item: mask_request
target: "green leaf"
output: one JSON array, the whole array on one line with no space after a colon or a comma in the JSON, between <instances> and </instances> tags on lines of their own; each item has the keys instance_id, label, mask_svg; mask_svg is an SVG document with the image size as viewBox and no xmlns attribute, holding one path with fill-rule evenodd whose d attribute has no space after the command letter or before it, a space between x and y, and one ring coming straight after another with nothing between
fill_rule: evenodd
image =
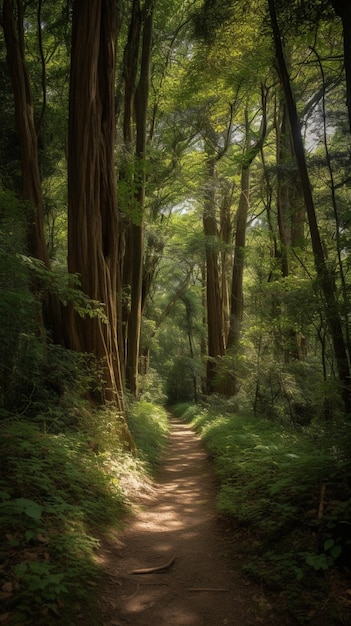
<instances>
[{"instance_id":1,"label":"green leaf","mask_svg":"<svg viewBox=\"0 0 351 626\"><path fill-rule=\"evenodd\" d=\"M327 551L331 549L334 545L334 540L330 538L331 539L327 539L324 543L324 550Z\"/></svg>"},{"instance_id":2,"label":"green leaf","mask_svg":"<svg viewBox=\"0 0 351 626\"><path fill-rule=\"evenodd\" d=\"M335 561L340 555L342 551L342 547L339 545L335 545L331 548L330 552L331 556L334 560Z\"/></svg>"},{"instance_id":3,"label":"green leaf","mask_svg":"<svg viewBox=\"0 0 351 626\"><path fill-rule=\"evenodd\" d=\"M37 521L41 520L41 516L43 509L43 507L32 500L24 498L19 498L13 501L15 505L18 509L29 517Z\"/></svg>"},{"instance_id":4,"label":"green leaf","mask_svg":"<svg viewBox=\"0 0 351 626\"><path fill-rule=\"evenodd\" d=\"M21 577L27 572L28 566L26 562L20 562L19 564L14 567L14 571L16 575L16 576Z\"/></svg>"},{"instance_id":5,"label":"green leaf","mask_svg":"<svg viewBox=\"0 0 351 626\"><path fill-rule=\"evenodd\" d=\"M36 538L37 534L31 530L27 530L25 533L25 538L26 542L30 542L33 538Z\"/></svg>"},{"instance_id":6,"label":"green leaf","mask_svg":"<svg viewBox=\"0 0 351 626\"><path fill-rule=\"evenodd\" d=\"M312 567L313 569L317 571L322 570L324 571L328 569L329 565L326 554L307 554L306 557L306 563Z\"/></svg>"}]
</instances>

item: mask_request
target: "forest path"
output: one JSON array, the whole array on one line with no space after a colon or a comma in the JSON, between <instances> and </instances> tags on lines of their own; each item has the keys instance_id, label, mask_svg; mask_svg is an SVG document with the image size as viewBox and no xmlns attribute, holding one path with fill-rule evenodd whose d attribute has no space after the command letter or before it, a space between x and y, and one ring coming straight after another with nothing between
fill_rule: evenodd
<instances>
[{"instance_id":1,"label":"forest path","mask_svg":"<svg viewBox=\"0 0 351 626\"><path fill-rule=\"evenodd\" d=\"M103 626L213 626L228 625L243 626L284 624L282 620L273 615L273 609L262 591L244 579L238 566L229 557L229 543L227 535L221 528L215 506L216 489L212 467L200 440L190 427L177 419L171 417L171 431L160 474L153 495L142 506L130 520L125 530L102 552L101 557L106 574L100 597L102 620ZM173 556L175 561L164 571L137 575L134 570L160 566L169 562Z\"/></svg>"}]
</instances>

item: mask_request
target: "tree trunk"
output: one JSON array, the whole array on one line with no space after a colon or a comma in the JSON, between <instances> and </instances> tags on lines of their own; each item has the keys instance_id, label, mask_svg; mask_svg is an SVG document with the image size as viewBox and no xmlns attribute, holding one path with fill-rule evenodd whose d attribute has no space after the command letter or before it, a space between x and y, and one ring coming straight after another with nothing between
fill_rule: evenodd
<instances>
[{"instance_id":1,"label":"tree trunk","mask_svg":"<svg viewBox=\"0 0 351 626\"><path fill-rule=\"evenodd\" d=\"M28 250L30 255L44 262L46 268L50 267L48 253L45 241L43 221L43 203L41 183L39 170L38 141L35 125L34 114L34 105L24 53L24 40L23 23L24 17L23 0L3 0L3 27L6 44L8 63L11 77L14 96L16 123L20 149L22 184L22 198L30 203L32 210L28 226Z\"/></svg>"},{"instance_id":2,"label":"tree trunk","mask_svg":"<svg viewBox=\"0 0 351 626\"><path fill-rule=\"evenodd\" d=\"M249 167L243 166L241 176L241 191L238 210L236 216L236 225L233 268L232 278L230 318L231 316L230 328L227 345L228 349L238 345L240 337L240 330L243 312L243 277L246 234L247 220L249 205L249 196L250 176Z\"/></svg>"},{"instance_id":3,"label":"tree trunk","mask_svg":"<svg viewBox=\"0 0 351 626\"><path fill-rule=\"evenodd\" d=\"M120 221L123 226L120 230L120 256L119 263L122 280L121 315L120 335L122 340L120 348L121 360L125 374L128 346L128 328L131 305L131 291L133 264L133 249L132 226L134 207L134 201L130 207L129 196L134 184L133 169L135 156L134 151L134 142L133 123L135 111L135 98L139 61L139 54L141 31L141 12L139 0L133 0L131 10L127 41L125 46L123 58L124 103L123 120L123 137L124 161L119 171L119 183L125 185L127 192L124 205L119 205Z\"/></svg>"},{"instance_id":4,"label":"tree trunk","mask_svg":"<svg viewBox=\"0 0 351 626\"><path fill-rule=\"evenodd\" d=\"M348 413L351 409L350 374L349 365L345 345L334 285L326 264L318 227L313 199L307 167L302 137L296 106L285 61L276 13L275 0L269 0L269 7L276 54L279 74L287 105L295 153L300 176L305 205L309 224L312 246L316 270L324 298L326 315L334 349L345 408Z\"/></svg>"},{"instance_id":5,"label":"tree trunk","mask_svg":"<svg viewBox=\"0 0 351 626\"><path fill-rule=\"evenodd\" d=\"M212 155L208 155L207 160L207 183L204 202L203 222L204 232L206 239L206 298L208 341L207 382L207 389L209 393L216 391L215 371L216 367L215 360L224 354L225 345L224 342L224 329L222 325L223 316L222 313L222 303L220 291L220 282L218 264L218 241L217 224L215 214L215 182L216 158Z\"/></svg>"},{"instance_id":6,"label":"tree trunk","mask_svg":"<svg viewBox=\"0 0 351 626\"><path fill-rule=\"evenodd\" d=\"M137 207L138 219L133 221L131 228L130 244L132 245L131 302L131 306L128 324L126 368L126 384L137 399L139 395L138 373L141 325L143 261L144 239L144 216L146 143L150 72L153 20L153 0L148 0L143 7L143 33L139 81L136 90L135 101L136 142L135 157L136 161L135 170L136 175L135 186L135 198Z\"/></svg>"},{"instance_id":7,"label":"tree trunk","mask_svg":"<svg viewBox=\"0 0 351 626\"><path fill-rule=\"evenodd\" d=\"M124 257L122 261L123 289L123 312L124 360L126 385L137 399L139 394L138 387L140 339L143 297L143 272L144 226L145 176L146 134L150 72L152 35L153 27L153 0L146 0L141 10L140 0L133 0L128 37L124 55L124 64L125 98L123 126L125 150L127 158L126 167L121 169L120 178L127 186L127 198L124 210L127 224L124 236ZM133 131L133 120L135 124L135 138Z\"/></svg>"},{"instance_id":8,"label":"tree trunk","mask_svg":"<svg viewBox=\"0 0 351 626\"><path fill-rule=\"evenodd\" d=\"M43 262L46 268L50 270L50 261L44 233L44 217L42 188L40 174L37 131L35 126L34 111L34 105L25 57L24 40L24 11L23 0L3 0L3 29L5 38L8 64L11 77L14 99L16 127L20 149L21 169L21 197L28 203L30 210L27 231L27 247L29 255ZM50 331L53 340L58 343L63 343L63 337L61 307L59 300L54 294L47 294L42 304L42 312L38 321L39 331L44 333L44 327ZM32 284L33 293L39 293L41 288L35 279Z\"/></svg>"},{"instance_id":9,"label":"tree trunk","mask_svg":"<svg viewBox=\"0 0 351 626\"><path fill-rule=\"evenodd\" d=\"M230 278L233 259L232 258L231 243L232 245L233 230L231 216L231 210L233 191L234 185L230 185L226 184L223 190L223 197L220 208L220 230L219 235L221 246L221 286L222 308L222 323L225 335L225 344L226 344L229 332L230 324Z\"/></svg>"},{"instance_id":10,"label":"tree trunk","mask_svg":"<svg viewBox=\"0 0 351 626\"><path fill-rule=\"evenodd\" d=\"M305 215L303 199L301 195L301 187L296 166L296 160L292 143L292 138L287 108L285 98L280 94L276 119L277 143L277 168L278 172L277 189L277 206L278 226L280 245L279 254L281 271L281 275L284 279L290 275L291 246L302 248L304 241L304 223ZM283 352L285 360L298 359L302 356L301 345L301 335L292 326L281 332L280 341L280 348ZM280 315L285 313L285 303L281 300L275 303L274 310L279 306Z\"/></svg>"},{"instance_id":11,"label":"tree trunk","mask_svg":"<svg viewBox=\"0 0 351 626\"><path fill-rule=\"evenodd\" d=\"M246 136L241 175L241 188L239 205L236 217L236 228L231 290L230 326L227 344L227 350L234 352L238 349L240 340L243 311L243 279L246 238L247 220L249 207L250 189L250 167L252 163L261 150L266 134L267 127L266 118L266 96L262 88L262 117L260 133L259 137L254 145L251 144L250 137L250 129L247 109L245 112L245 120ZM236 393L236 377L233 373L228 382L228 386L226 391L227 395Z\"/></svg>"},{"instance_id":12,"label":"tree trunk","mask_svg":"<svg viewBox=\"0 0 351 626\"><path fill-rule=\"evenodd\" d=\"M114 401L123 419L124 413L124 399L117 338L117 285L118 231L114 164L115 126L115 51L116 21L114 0L75 0L73 8L71 73L70 83L68 195L68 260L69 272L80 274L83 293L102 304L107 319L80 317L71 310L67 330L68 346L80 352L93 353L103 365L104 377L104 388L98 402ZM125 438L129 445L134 446L128 430L125 426Z\"/></svg>"},{"instance_id":13,"label":"tree trunk","mask_svg":"<svg viewBox=\"0 0 351 626\"><path fill-rule=\"evenodd\" d=\"M336 14L342 19L344 50L344 59L346 82L347 103L350 131L351 133L351 6L349 0L331 0Z\"/></svg>"},{"instance_id":14,"label":"tree trunk","mask_svg":"<svg viewBox=\"0 0 351 626\"><path fill-rule=\"evenodd\" d=\"M277 132L277 162L278 170L277 193L277 207L278 225L280 244L280 251L281 273L283 277L289 276L289 258L288 251L291 244L291 232L289 226L289 217L291 212L290 197L291 190L285 169L291 158L290 142L291 134L286 109L285 102L282 102L280 107L281 115L281 120L277 120L278 125Z\"/></svg>"}]
</instances>

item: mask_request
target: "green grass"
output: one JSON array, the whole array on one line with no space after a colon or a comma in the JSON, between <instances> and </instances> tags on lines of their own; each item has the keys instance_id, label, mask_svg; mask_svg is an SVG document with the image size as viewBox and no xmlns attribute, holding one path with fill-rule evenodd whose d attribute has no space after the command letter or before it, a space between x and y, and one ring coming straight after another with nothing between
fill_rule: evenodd
<instances>
[{"instance_id":1,"label":"green grass","mask_svg":"<svg viewBox=\"0 0 351 626\"><path fill-rule=\"evenodd\" d=\"M79 415L79 431L54 434L43 432L38 425L16 418L4 421L0 426L0 529L1 533L0 552L0 619L9 624L72 624L82 605L86 606L94 595L92 591L100 573L94 555L99 544L98 537L112 527L117 528L129 507L130 485L139 486L150 480L150 468L156 467L167 430L167 420L165 412L157 407L136 405L131 411L131 420L140 450L139 458L123 449L118 438L119 420L111 409ZM151 440L157 442L152 449Z\"/></svg>"},{"instance_id":2,"label":"green grass","mask_svg":"<svg viewBox=\"0 0 351 626\"><path fill-rule=\"evenodd\" d=\"M159 464L167 437L169 433L169 426L167 414L164 408L160 406L156 406L149 402L142 401L137 403L132 404L131 409L128 413L127 420L130 431L136 444L139 456L146 463L152 473L154 473Z\"/></svg>"},{"instance_id":3,"label":"green grass","mask_svg":"<svg viewBox=\"0 0 351 626\"><path fill-rule=\"evenodd\" d=\"M245 572L279 594L280 600L298 623L312 623L310 611L323 603L320 598L328 599L326 610L330 624L338 623L338 601L333 602L330 585L333 578L340 575L349 564L351 549L351 496L350 492L351 476L351 430L349 424L320 425L297 431L266 420L218 412L218 408L183 407L183 416L201 434L212 459L219 482L218 508L222 515L244 530L244 539L240 548Z\"/></svg>"}]
</instances>

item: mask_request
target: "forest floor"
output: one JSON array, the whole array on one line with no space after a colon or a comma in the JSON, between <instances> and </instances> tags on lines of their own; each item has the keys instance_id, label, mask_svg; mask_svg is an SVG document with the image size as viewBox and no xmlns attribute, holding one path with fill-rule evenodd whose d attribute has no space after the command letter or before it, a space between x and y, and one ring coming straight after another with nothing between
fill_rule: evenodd
<instances>
[{"instance_id":1,"label":"forest floor","mask_svg":"<svg viewBox=\"0 0 351 626\"><path fill-rule=\"evenodd\" d=\"M222 625L249 626L257 625L282 626L294 623L282 614L277 615L274 608L274 597L268 597L262 589L245 578L236 557L236 546L240 540L240 533L226 527L215 508L216 484L211 463L201 442L190 426L171 417L171 432L157 482L138 499L134 514L128 521L123 531L103 542L98 558L104 572L99 593L99 623L105 626L202 626L218 626ZM85 619L85 623L98 624L96 616ZM142 570L167 566L163 569L147 573Z\"/></svg>"}]
</instances>

